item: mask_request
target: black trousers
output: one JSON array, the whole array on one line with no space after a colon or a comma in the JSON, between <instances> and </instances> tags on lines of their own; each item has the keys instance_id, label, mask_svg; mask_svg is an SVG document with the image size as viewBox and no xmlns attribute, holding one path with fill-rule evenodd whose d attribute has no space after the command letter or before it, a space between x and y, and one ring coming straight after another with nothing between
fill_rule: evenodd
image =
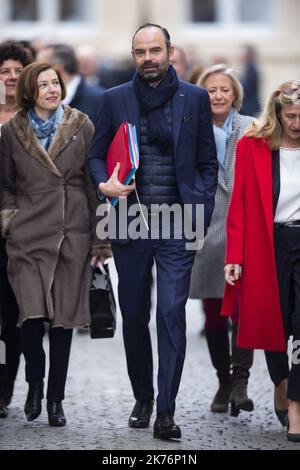
<instances>
[{"instance_id":1,"label":"black trousers","mask_svg":"<svg viewBox=\"0 0 300 470\"><path fill-rule=\"evenodd\" d=\"M292 334L293 338L293 354L291 370L289 370L288 356L287 353L273 352L265 352L268 367L271 378L276 385L283 379L288 378L288 389L287 398L293 400L300 401L300 361L295 360L297 353L297 349L300 357L299 343L300 337L300 227L293 226L289 227L284 227L274 228L274 244L276 265L281 307L286 337L287 341Z\"/></svg>"},{"instance_id":2,"label":"black trousers","mask_svg":"<svg viewBox=\"0 0 300 470\"><path fill-rule=\"evenodd\" d=\"M20 329L16 327L19 315L18 306L15 297L8 280L7 273L7 255L5 249L5 241L0 235L0 308L1 330L1 335L0 339L5 343L6 355L6 365L0 365L0 399L9 404L12 394L14 382L17 374L21 350L21 338Z\"/></svg>"},{"instance_id":3,"label":"black trousers","mask_svg":"<svg viewBox=\"0 0 300 470\"><path fill-rule=\"evenodd\" d=\"M189 292L190 278L195 252L185 250L185 239L172 239L168 240L154 239L137 239L125 244L114 243L112 247L119 280L118 290L119 294L119 301L123 319L123 334L128 371L134 394L135 399L141 401L150 400L154 397L153 378L153 364L151 340L148 324L150 319L151 291L152 277L151 272L154 260L157 268L157 312L156 317L157 329L159 362L157 384L158 384L157 413L170 412L174 414L175 408L175 402L179 387L184 363L186 343L186 335L185 306Z\"/></svg>"},{"instance_id":4,"label":"black trousers","mask_svg":"<svg viewBox=\"0 0 300 470\"><path fill-rule=\"evenodd\" d=\"M47 399L53 401L58 402L63 401L69 361L72 338L72 329L67 329L56 327L49 329L49 348L50 352L49 363L49 369L47 395ZM40 318L36 319L30 319L24 322L22 326L23 348L26 363L25 370L26 382L41 382L45 376L45 353L43 347L43 339L45 331L43 319Z\"/></svg>"}]
</instances>

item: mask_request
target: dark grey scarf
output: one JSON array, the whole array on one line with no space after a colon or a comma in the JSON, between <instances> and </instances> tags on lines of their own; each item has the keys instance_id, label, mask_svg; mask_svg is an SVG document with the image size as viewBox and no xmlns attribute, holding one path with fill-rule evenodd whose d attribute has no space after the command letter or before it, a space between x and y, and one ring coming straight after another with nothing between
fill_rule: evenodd
<instances>
[{"instance_id":1,"label":"dark grey scarf","mask_svg":"<svg viewBox=\"0 0 300 470\"><path fill-rule=\"evenodd\" d=\"M166 152L172 140L172 135L169 129L163 110L164 105L170 100L177 91L179 87L179 81L176 73L173 67L170 65L166 76L157 87L152 87L141 79L137 71L133 79L134 90L142 110L148 118L148 142L157 145L162 152Z\"/></svg>"}]
</instances>

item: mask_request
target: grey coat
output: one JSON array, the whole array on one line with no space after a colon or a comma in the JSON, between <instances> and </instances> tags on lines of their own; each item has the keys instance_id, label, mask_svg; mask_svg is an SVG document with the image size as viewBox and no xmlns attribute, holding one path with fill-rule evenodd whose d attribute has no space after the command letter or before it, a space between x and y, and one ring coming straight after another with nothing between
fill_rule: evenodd
<instances>
[{"instance_id":1,"label":"grey coat","mask_svg":"<svg viewBox=\"0 0 300 470\"><path fill-rule=\"evenodd\" d=\"M235 111L233 119L233 130L227 146L227 151L224 178L218 175L218 186L215 197L215 207L206 238L205 237L203 248L197 252L192 272L189 298L194 299L219 298L223 298L225 285L224 276L224 264L226 244L226 217L232 189L235 159L236 143L242 136L245 130L253 120L253 117L243 116Z\"/></svg>"}]
</instances>

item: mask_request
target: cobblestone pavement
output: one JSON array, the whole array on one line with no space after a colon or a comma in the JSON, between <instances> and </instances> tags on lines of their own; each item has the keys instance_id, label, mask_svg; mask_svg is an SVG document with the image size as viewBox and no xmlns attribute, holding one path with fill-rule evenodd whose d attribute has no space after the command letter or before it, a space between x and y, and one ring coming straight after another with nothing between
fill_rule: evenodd
<instances>
[{"instance_id":1,"label":"cobblestone pavement","mask_svg":"<svg viewBox=\"0 0 300 470\"><path fill-rule=\"evenodd\" d=\"M263 449L300 449L299 445L287 442L284 430L273 413L273 387L268 376L262 351L256 351L250 380L249 393L255 403L255 410L251 413L242 412L238 418L231 417L227 414L214 414L210 412L209 406L217 386L217 380L209 359L205 339L199 335L202 321L198 301L189 301L187 308L187 325L188 343L186 361L177 403L176 421L181 427L183 436L181 442L166 442L152 438L152 428L141 430L130 429L127 425L128 416L134 403L126 370L125 358L121 334L120 316L115 339L90 339L88 334L74 333L69 374L64 405L67 422L66 428L52 428L48 426L45 405L39 418L31 423L26 422L23 407L28 386L24 383L24 363L22 359L14 397L7 418L0 420L0 449L73 449L126 450L138 449L155 450ZM154 324L152 322L153 350L156 351L155 332ZM47 352L47 343L45 339L45 346Z\"/></svg>"}]
</instances>

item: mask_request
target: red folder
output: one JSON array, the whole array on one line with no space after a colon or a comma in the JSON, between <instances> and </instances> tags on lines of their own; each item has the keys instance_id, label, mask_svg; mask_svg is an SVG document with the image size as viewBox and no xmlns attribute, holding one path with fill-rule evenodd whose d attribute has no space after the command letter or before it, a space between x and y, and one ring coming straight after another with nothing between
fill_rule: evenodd
<instances>
[{"instance_id":1,"label":"red folder","mask_svg":"<svg viewBox=\"0 0 300 470\"><path fill-rule=\"evenodd\" d=\"M128 175L132 170L133 166L130 154L129 140L128 131L128 124L129 123L125 122L121 124L112 141L107 154L106 163L107 174L110 179L117 163L120 162L120 168L118 176L119 181L124 184L125 181Z\"/></svg>"}]
</instances>

